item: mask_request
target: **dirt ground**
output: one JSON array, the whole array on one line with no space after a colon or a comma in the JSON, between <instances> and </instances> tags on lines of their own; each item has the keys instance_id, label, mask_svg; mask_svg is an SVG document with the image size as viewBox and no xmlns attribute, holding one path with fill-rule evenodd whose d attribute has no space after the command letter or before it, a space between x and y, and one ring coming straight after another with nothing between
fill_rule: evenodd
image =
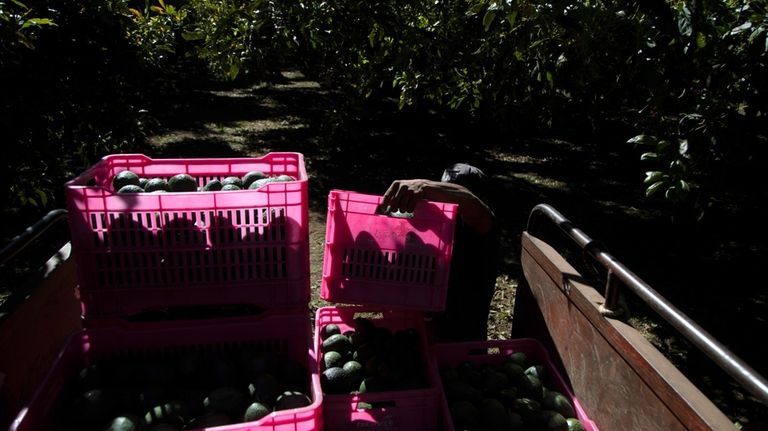
<instances>
[{"instance_id":1,"label":"dirt ground","mask_svg":"<svg viewBox=\"0 0 768 431\"><path fill-rule=\"evenodd\" d=\"M521 282L520 235L525 230L529 212L538 202L551 204L593 238L603 241L615 256L765 376L768 365L754 346L754 335L768 332L768 294L755 283L768 256L768 248L748 230L768 214L760 205L741 212L722 207L711 222L684 229L667 222L657 207L643 198L642 171L637 155L616 143L575 144L550 138L518 140L487 135L475 127L438 113L397 111L395 101L387 101L359 116L342 115L337 96L296 72L285 72L282 82L245 88L211 89L193 92L177 100L169 100L166 111L157 114L166 130L153 136L147 154L153 157L236 157L259 156L271 151L303 152L310 180L310 260L313 309L326 304L318 297L324 246L327 194L333 188L381 195L394 178L438 178L446 164L461 161L480 166L495 180L498 188L493 206L502 229L502 255L487 336L491 339L509 338L516 287ZM766 410L734 383L697 355L688 343L629 298L634 311L629 319L733 420L742 424L767 421Z\"/></svg>"}]
</instances>

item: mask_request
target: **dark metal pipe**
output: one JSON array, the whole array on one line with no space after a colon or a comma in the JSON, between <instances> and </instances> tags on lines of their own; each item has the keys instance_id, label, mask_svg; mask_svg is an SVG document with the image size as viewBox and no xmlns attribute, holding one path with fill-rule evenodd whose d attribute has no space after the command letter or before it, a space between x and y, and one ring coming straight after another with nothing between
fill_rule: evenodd
<instances>
[{"instance_id":1,"label":"dark metal pipe","mask_svg":"<svg viewBox=\"0 0 768 431\"><path fill-rule=\"evenodd\" d=\"M23 232L15 237L6 245L0 251L0 267L2 267L22 250L59 221L67 218L67 211L64 209L56 209L51 211Z\"/></svg>"},{"instance_id":2,"label":"dark metal pipe","mask_svg":"<svg viewBox=\"0 0 768 431\"><path fill-rule=\"evenodd\" d=\"M539 204L532 209L528 219L527 229L530 234L535 215L544 214L582 248L589 249L590 254L608 270L610 274L622 281L627 287L732 377L763 403L768 405L768 381L764 378L688 317L601 247L601 245L593 240L552 207L546 204Z\"/></svg>"}]
</instances>

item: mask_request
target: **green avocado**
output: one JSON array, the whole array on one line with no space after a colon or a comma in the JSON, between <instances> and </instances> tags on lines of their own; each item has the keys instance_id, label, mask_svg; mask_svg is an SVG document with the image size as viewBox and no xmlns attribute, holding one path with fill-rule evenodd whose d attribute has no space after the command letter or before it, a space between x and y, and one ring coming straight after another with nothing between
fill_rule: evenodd
<instances>
[{"instance_id":1,"label":"green avocado","mask_svg":"<svg viewBox=\"0 0 768 431\"><path fill-rule=\"evenodd\" d=\"M243 420L246 422L256 421L270 414L271 412L269 408L263 404L258 402L254 402L249 405L244 414Z\"/></svg>"},{"instance_id":2,"label":"green avocado","mask_svg":"<svg viewBox=\"0 0 768 431\"><path fill-rule=\"evenodd\" d=\"M321 375L321 384L323 391L329 394L342 394L350 392L350 377L348 372L341 367L332 367L325 370Z\"/></svg>"},{"instance_id":3,"label":"green avocado","mask_svg":"<svg viewBox=\"0 0 768 431\"><path fill-rule=\"evenodd\" d=\"M230 176L225 178L221 181L221 182L223 186L229 185L230 184L235 185L241 189L245 186L242 179L236 176Z\"/></svg>"},{"instance_id":4,"label":"green avocado","mask_svg":"<svg viewBox=\"0 0 768 431\"><path fill-rule=\"evenodd\" d=\"M275 411L285 410L304 407L312 404L312 400L304 393L297 391L285 391L278 397L274 407Z\"/></svg>"},{"instance_id":5,"label":"green avocado","mask_svg":"<svg viewBox=\"0 0 768 431\"><path fill-rule=\"evenodd\" d=\"M335 324L326 324L321 328L320 332L320 336L322 340L326 340L329 336L341 333L340 328Z\"/></svg>"},{"instance_id":6,"label":"green avocado","mask_svg":"<svg viewBox=\"0 0 768 431\"><path fill-rule=\"evenodd\" d=\"M550 410L557 412L564 416L566 418L575 418L576 414L572 405L566 396L558 392L552 391L548 391L544 397L541 404L543 409Z\"/></svg>"},{"instance_id":7,"label":"green avocado","mask_svg":"<svg viewBox=\"0 0 768 431\"><path fill-rule=\"evenodd\" d=\"M144 429L145 424L144 420L136 416L130 415L126 415L124 416L120 416L113 419L108 426L104 431L140 431Z\"/></svg>"},{"instance_id":8,"label":"green avocado","mask_svg":"<svg viewBox=\"0 0 768 431\"><path fill-rule=\"evenodd\" d=\"M112 180L112 184L113 190L119 190L127 185L133 185L139 187L140 185L140 180L139 176L135 173L129 170L123 170L115 175Z\"/></svg>"},{"instance_id":9,"label":"green avocado","mask_svg":"<svg viewBox=\"0 0 768 431\"><path fill-rule=\"evenodd\" d=\"M118 194L125 194L142 193L145 191L140 187L136 185L125 185L118 190Z\"/></svg>"},{"instance_id":10,"label":"green avocado","mask_svg":"<svg viewBox=\"0 0 768 431\"><path fill-rule=\"evenodd\" d=\"M242 190L241 188L234 184L225 184L221 189L221 191L231 191Z\"/></svg>"},{"instance_id":11,"label":"green avocado","mask_svg":"<svg viewBox=\"0 0 768 431\"><path fill-rule=\"evenodd\" d=\"M248 187L248 189L257 189L265 185L270 183L275 182L273 178L265 178L261 179L258 179L251 183Z\"/></svg>"},{"instance_id":12,"label":"green avocado","mask_svg":"<svg viewBox=\"0 0 768 431\"><path fill-rule=\"evenodd\" d=\"M214 179L206 183L204 187L203 185L202 191L217 191L221 190L223 186L222 182L216 179Z\"/></svg>"},{"instance_id":13,"label":"green avocado","mask_svg":"<svg viewBox=\"0 0 768 431\"><path fill-rule=\"evenodd\" d=\"M574 418L567 418L566 420L568 427L568 431L586 431L584 426L583 425L578 419Z\"/></svg>"},{"instance_id":14,"label":"green avocado","mask_svg":"<svg viewBox=\"0 0 768 431\"><path fill-rule=\"evenodd\" d=\"M152 192L160 190L168 192L170 191L170 187L168 183L165 179L159 178L153 178L148 181L144 189L147 192Z\"/></svg>"},{"instance_id":15,"label":"green avocado","mask_svg":"<svg viewBox=\"0 0 768 431\"><path fill-rule=\"evenodd\" d=\"M342 355L335 351L331 351L323 354L323 363L325 369L336 367L342 367L345 361Z\"/></svg>"},{"instance_id":16,"label":"green avocado","mask_svg":"<svg viewBox=\"0 0 768 431\"><path fill-rule=\"evenodd\" d=\"M168 181L168 183L172 192L192 192L197 191L197 183L195 179L190 175L185 173L181 173L171 177Z\"/></svg>"},{"instance_id":17,"label":"green avocado","mask_svg":"<svg viewBox=\"0 0 768 431\"><path fill-rule=\"evenodd\" d=\"M230 417L239 417L246 407L247 401L245 394L241 391L233 387L226 386L217 388L211 391L207 397L203 400L203 404L208 412L215 413L223 413Z\"/></svg>"},{"instance_id":18,"label":"green avocado","mask_svg":"<svg viewBox=\"0 0 768 431\"><path fill-rule=\"evenodd\" d=\"M342 334L335 334L328 337L322 344L322 351L324 352L335 351L343 355L352 349L352 345L350 339L346 336Z\"/></svg>"},{"instance_id":19,"label":"green avocado","mask_svg":"<svg viewBox=\"0 0 768 431\"><path fill-rule=\"evenodd\" d=\"M248 188L254 181L262 179L267 178L267 175L260 171L250 171L244 175L242 179L242 183L244 188Z\"/></svg>"}]
</instances>

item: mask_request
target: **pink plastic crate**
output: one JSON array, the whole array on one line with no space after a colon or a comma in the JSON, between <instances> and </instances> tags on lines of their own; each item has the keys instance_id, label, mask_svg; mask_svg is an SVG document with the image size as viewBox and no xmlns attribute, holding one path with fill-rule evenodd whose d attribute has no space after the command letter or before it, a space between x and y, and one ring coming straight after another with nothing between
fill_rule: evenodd
<instances>
[{"instance_id":1,"label":"pink plastic crate","mask_svg":"<svg viewBox=\"0 0 768 431\"><path fill-rule=\"evenodd\" d=\"M561 393L570 399L579 420L581 421L587 431L599 431L598 427L589 418L565 381L542 344L535 339L523 338L510 340L493 340L477 342L449 343L439 343L432 346L432 351L436 369L446 366L454 367L466 360L476 364L500 364L506 356L514 352L524 352L529 360L544 365L547 370L550 382L549 387ZM448 431L454 431L455 428L451 419L447 402L440 382L441 407L442 415L442 429Z\"/></svg>"},{"instance_id":2,"label":"pink plastic crate","mask_svg":"<svg viewBox=\"0 0 768 431\"><path fill-rule=\"evenodd\" d=\"M205 429L220 431L314 431L323 429L322 394L315 355L311 347L311 325L305 313L283 314L272 314L248 318L226 319L203 322L198 321L133 324L122 327L84 329L72 335L54 363L26 409L21 412L11 425L10 431L37 431L45 429L61 429L46 415L55 408L57 400L67 382L73 379L82 368L105 358L167 358L177 352L216 353L225 352L235 352L239 349L268 353L290 359L306 366L308 373L307 378L312 404L305 407L274 412L258 421L215 427Z\"/></svg>"},{"instance_id":3,"label":"pink plastic crate","mask_svg":"<svg viewBox=\"0 0 768 431\"><path fill-rule=\"evenodd\" d=\"M412 328L419 332L424 354L424 368L429 380L429 387L422 389L364 393L366 394L324 394L323 398L324 420L327 431L360 429L382 431L404 431L408 430L429 431L439 430L439 410L438 377L429 363L428 350L422 313L403 310L382 311L373 307L353 307L322 307L316 311L314 344L318 362L318 369L322 369L321 339L318 332L324 325L332 323L338 325L342 333L353 329L353 319L360 315L371 319L377 327L386 327L393 331ZM367 402L368 406L360 405Z\"/></svg>"},{"instance_id":4,"label":"pink plastic crate","mask_svg":"<svg viewBox=\"0 0 768 431\"><path fill-rule=\"evenodd\" d=\"M75 253L80 294L85 316L124 316L155 308L209 304L249 304L267 308L305 306L309 298L308 187L303 155L296 153L271 153L259 158L215 159L152 159L140 154L110 155L65 185L73 247ZM269 175L288 174L297 181L270 183L256 190L204 192L116 194L111 185L113 175L126 168L145 178L161 177L166 179L179 173L191 174L201 186L210 180L242 175L255 169Z\"/></svg>"},{"instance_id":5,"label":"pink plastic crate","mask_svg":"<svg viewBox=\"0 0 768 431\"><path fill-rule=\"evenodd\" d=\"M412 217L404 218L377 214L383 197L336 190L329 193L321 298L338 303L381 305L393 308L427 310L441 310L445 308L457 206L453 204L422 201L418 202Z\"/></svg>"}]
</instances>

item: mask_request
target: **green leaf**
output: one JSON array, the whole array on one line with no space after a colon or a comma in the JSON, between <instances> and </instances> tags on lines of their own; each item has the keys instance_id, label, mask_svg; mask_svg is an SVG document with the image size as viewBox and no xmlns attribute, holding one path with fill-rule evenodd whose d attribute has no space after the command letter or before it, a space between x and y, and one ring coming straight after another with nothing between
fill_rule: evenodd
<instances>
[{"instance_id":1,"label":"green leaf","mask_svg":"<svg viewBox=\"0 0 768 431\"><path fill-rule=\"evenodd\" d=\"M657 153L651 152L646 152L641 155L640 160L643 161L654 161L659 159L659 155Z\"/></svg>"},{"instance_id":2,"label":"green leaf","mask_svg":"<svg viewBox=\"0 0 768 431\"><path fill-rule=\"evenodd\" d=\"M377 33L376 35L376 28L373 28L369 34L368 37L369 41L369 45L373 48L376 40Z\"/></svg>"},{"instance_id":3,"label":"green leaf","mask_svg":"<svg viewBox=\"0 0 768 431\"><path fill-rule=\"evenodd\" d=\"M234 64L231 64L228 72L227 75L230 80L234 80L238 75L240 71L240 66L236 63L232 63Z\"/></svg>"},{"instance_id":4,"label":"green leaf","mask_svg":"<svg viewBox=\"0 0 768 431\"><path fill-rule=\"evenodd\" d=\"M657 182L664 181L668 178L666 174L663 173L665 172L659 171L650 171L646 172L646 177L644 181L642 182L645 184L649 184Z\"/></svg>"},{"instance_id":5,"label":"green leaf","mask_svg":"<svg viewBox=\"0 0 768 431\"><path fill-rule=\"evenodd\" d=\"M483 21L483 26L486 33L489 29L494 20L497 13L497 11L489 9L484 16Z\"/></svg>"},{"instance_id":6,"label":"green leaf","mask_svg":"<svg viewBox=\"0 0 768 431\"><path fill-rule=\"evenodd\" d=\"M196 32L186 32L182 33L182 38L186 41L192 41L205 39L205 34L202 32L198 31Z\"/></svg>"},{"instance_id":7,"label":"green leaf","mask_svg":"<svg viewBox=\"0 0 768 431\"><path fill-rule=\"evenodd\" d=\"M752 27L752 23L749 21L746 22L730 30L726 35L736 35L750 29Z\"/></svg>"},{"instance_id":8,"label":"green leaf","mask_svg":"<svg viewBox=\"0 0 768 431\"><path fill-rule=\"evenodd\" d=\"M628 140L626 143L636 145L654 145L659 141L655 137L641 134L633 137Z\"/></svg>"},{"instance_id":9,"label":"green leaf","mask_svg":"<svg viewBox=\"0 0 768 431\"><path fill-rule=\"evenodd\" d=\"M646 194L645 192L646 197L650 197L656 193L665 183L661 181L660 181L653 184L646 189Z\"/></svg>"},{"instance_id":10,"label":"green leaf","mask_svg":"<svg viewBox=\"0 0 768 431\"><path fill-rule=\"evenodd\" d=\"M510 26L510 27L514 27L518 15L518 11L515 10L506 15L506 19Z\"/></svg>"},{"instance_id":11,"label":"green leaf","mask_svg":"<svg viewBox=\"0 0 768 431\"><path fill-rule=\"evenodd\" d=\"M43 190L37 189L39 190L36 190L37 195L40 197L41 206L45 206L46 205L48 200L47 197L47 196Z\"/></svg>"},{"instance_id":12,"label":"green leaf","mask_svg":"<svg viewBox=\"0 0 768 431\"><path fill-rule=\"evenodd\" d=\"M49 25L56 26L55 22L48 18L30 18L23 23L20 29L21 30L34 26L37 27L45 25Z\"/></svg>"},{"instance_id":13,"label":"green leaf","mask_svg":"<svg viewBox=\"0 0 768 431\"><path fill-rule=\"evenodd\" d=\"M706 37L703 33L699 32L698 34L697 32L696 43L698 48L700 49L706 47L707 43Z\"/></svg>"}]
</instances>

